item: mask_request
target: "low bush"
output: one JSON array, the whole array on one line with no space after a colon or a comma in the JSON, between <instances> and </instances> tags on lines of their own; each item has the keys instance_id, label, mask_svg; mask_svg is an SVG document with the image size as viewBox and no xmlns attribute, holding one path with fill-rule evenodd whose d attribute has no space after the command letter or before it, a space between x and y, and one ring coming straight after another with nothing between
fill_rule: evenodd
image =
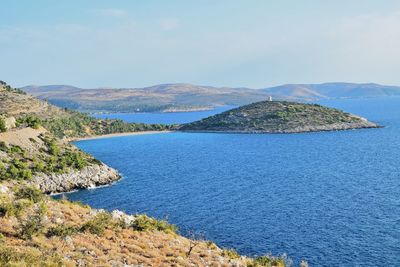
<instances>
[{"instance_id":1,"label":"low bush","mask_svg":"<svg viewBox=\"0 0 400 267\"><path fill-rule=\"evenodd\" d=\"M3 217L9 217L14 215L15 213L14 206L12 200L7 196L0 196L0 216Z\"/></svg>"},{"instance_id":2,"label":"low bush","mask_svg":"<svg viewBox=\"0 0 400 267\"><path fill-rule=\"evenodd\" d=\"M5 122L3 118L0 118L0 132L6 132L7 130L7 128Z\"/></svg>"},{"instance_id":3,"label":"low bush","mask_svg":"<svg viewBox=\"0 0 400 267\"><path fill-rule=\"evenodd\" d=\"M247 265L247 267L286 267L291 265L291 263L290 259L288 259L286 255L280 256L282 257L277 257L269 255L265 255L256 258L250 261Z\"/></svg>"},{"instance_id":4,"label":"low bush","mask_svg":"<svg viewBox=\"0 0 400 267\"><path fill-rule=\"evenodd\" d=\"M31 249L22 251L13 247L2 245L0 245L0 266L4 266L6 267L11 266L54 266L64 266L64 264L61 256L57 254L44 255L40 253L35 249Z\"/></svg>"},{"instance_id":5,"label":"low bush","mask_svg":"<svg viewBox=\"0 0 400 267\"><path fill-rule=\"evenodd\" d=\"M100 212L92 219L88 221L84 224L81 226L80 231L85 232L89 232L92 234L101 235L103 234L105 229L113 226L112 218L110 214L105 212Z\"/></svg>"},{"instance_id":6,"label":"low bush","mask_svg":"<svg viewBox=\"0 0 400 267\"><path fill-rule=\"evenodd\" d=\"M38 129L39 128L41 124L41 120L39 118L32 116L27 116L23 117L17 118L16 122L16 126L18 127L21 126L25 126L30 127L36 129Z\"/></svg>"},{"instance_id":7,"label":"low bush","mask_svg":"<svg viewBox=\"0 0 400 267\"><path fill-rule=\"evenodd\" d=\"M19 199L28 199L32 201L33 203L37 203L44 199L44 195L38 188L29 186L25 186L27 187L20 187L15 193L16 198Z\"/></svg>"},{"instance_id":8,"label":"low bush","mask_svg":"<svg viewBox=\"0 0 400 267\"><path fill-rule=\"evenodd\" d=\"M71 236L77 233L79 229L76 228L76 227L64 225L57 225L59 226L52 227L48 229L46 235L47 237L51 237L56 236L64 238L67 236Z\"/></svg>"},{"instance_id":9,"label":"low bush","mask_svg":"<svg viewBox=\"0 0 400 267\"><path fill-rule=\"evenodd\" d=\"M137 231L162 231L168 233L176 233L178 230L177 226L169 223L165 220L159 220L149 217L146 215L138 215L132 225L132 228Z\"/></svg>"},{"instance_id":10,"label":"low bush","mask_svg":"<svg viewBox=\"0 0 400 267\"><path fill-rule=\"evenodd\" d=\"M240 258L240 256L237 252L236 250L232 249L223 249L222 252L222 256L227 257L230 259L236 259Z\"/></svg>"},{"instance_id":11,"label":"low bush","mask_svg":"<svg viewBox=\"0 0 400 267\"><path fill-rule=\"evenodd\" d=\"M30 215L26 220L22 220L20 221L19 230L19 236L24 239L28 240L32 240L33 236L42 232L44 228L43 221L44 215L46 214L47 210L46 206L43 204L44 205L39 205L38 209L36 210L34 214Z\"/></svg>"},{"instance_id":12,"label":"low bush","mask_svg":"<svg viewBox=\"0 0 400 267\"><path fill-rule=\"evenodd\" d=\"M6 144L4 143L6 142L0 141L0 151L7 152L8 150L8 148Z\"/></svg>"},{"instance_id":13,"label":"low bush","mask_svg":"<svg viewBox=\"0 0 400 267\"><path fill-rule=\"evenodd\" d=\"M13 200L7 195L2 195L4 196L0 196L0 217L3 217L20 216L25 209L33 204L30 200L25 199L17 200Z\"/></svg>"}]
</instances>

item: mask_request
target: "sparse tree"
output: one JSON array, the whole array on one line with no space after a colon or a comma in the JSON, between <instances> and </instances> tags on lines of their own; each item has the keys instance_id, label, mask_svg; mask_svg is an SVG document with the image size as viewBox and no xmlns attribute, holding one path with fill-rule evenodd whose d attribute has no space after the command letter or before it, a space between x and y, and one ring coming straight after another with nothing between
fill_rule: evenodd
<instances>
[{"instance_id":1,"label":"sparse tree","mask_svg":"<svg viewBox=\"0 0 400 267\"><path fill-rule=\"evenodd\" d=\"M193 231L189 231L189 248L187 252L186 251L186 256L189 258L194 248L199 244L201 240L204 240L204 234L202 233L196 233Z\"/></svg>"}]
</instances>

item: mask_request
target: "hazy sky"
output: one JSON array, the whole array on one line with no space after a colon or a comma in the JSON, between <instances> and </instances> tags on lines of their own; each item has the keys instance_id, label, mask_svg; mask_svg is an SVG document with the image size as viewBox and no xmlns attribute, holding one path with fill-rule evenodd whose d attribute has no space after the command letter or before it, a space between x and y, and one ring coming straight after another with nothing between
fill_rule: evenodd
<instances>
[{"instance_id":1,"label":"hazy sky","mask_svg":"<svg viewBox=\"0 0 400 267\"><path fill-rule=\"evenodd\" d=\"M258 88L287 83L314 83L332 81L373 82L400 85L400 1L372 0L330 0L187 0L175 1L157 0L116 0L112 1L88 0L1 0L0 33L0 78L15 86L31 84L70 84L87 88L108 86L115 87L139 87L162 83L187 82L193 84Z\"/></svg>"}]
</instances>

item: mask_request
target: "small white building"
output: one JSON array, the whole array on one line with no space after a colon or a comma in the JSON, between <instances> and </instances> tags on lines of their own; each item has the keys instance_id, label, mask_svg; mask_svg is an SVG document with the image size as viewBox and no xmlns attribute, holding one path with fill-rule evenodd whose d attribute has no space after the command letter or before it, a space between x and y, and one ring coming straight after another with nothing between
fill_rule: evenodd
<instances>
[{"instance_id":1,"label":"small white building","mask_svg":"<svg viewBox=\"0 0 400 267\"><path fill-rule=\"evenodd\" d=\"M272 96L269 96L268 99L268 101L271 101L269 102L273 101Z\"/></svg>"}]
</instances>

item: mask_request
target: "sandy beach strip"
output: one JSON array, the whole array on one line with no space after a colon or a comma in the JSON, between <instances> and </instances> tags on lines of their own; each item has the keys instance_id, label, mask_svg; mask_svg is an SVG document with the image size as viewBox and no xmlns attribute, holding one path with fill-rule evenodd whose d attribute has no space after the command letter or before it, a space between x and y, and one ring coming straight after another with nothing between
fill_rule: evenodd
<instances>
[{"instance_id":1,"label":"sandy beach strip","mask_svg":"<svg viewBox=\"0 0 400 267\"><path fill-rule=\"evenodd\" d=\"M135 132L117 133L109 134L93 136L84 137L74 138L70 138L66 139L66 142L80 141L84 140L101 139L105 138L118 137L136 135L155 134L170 133L174 131L141 131L139 132Z\"/></svg>"}]
</instances>

